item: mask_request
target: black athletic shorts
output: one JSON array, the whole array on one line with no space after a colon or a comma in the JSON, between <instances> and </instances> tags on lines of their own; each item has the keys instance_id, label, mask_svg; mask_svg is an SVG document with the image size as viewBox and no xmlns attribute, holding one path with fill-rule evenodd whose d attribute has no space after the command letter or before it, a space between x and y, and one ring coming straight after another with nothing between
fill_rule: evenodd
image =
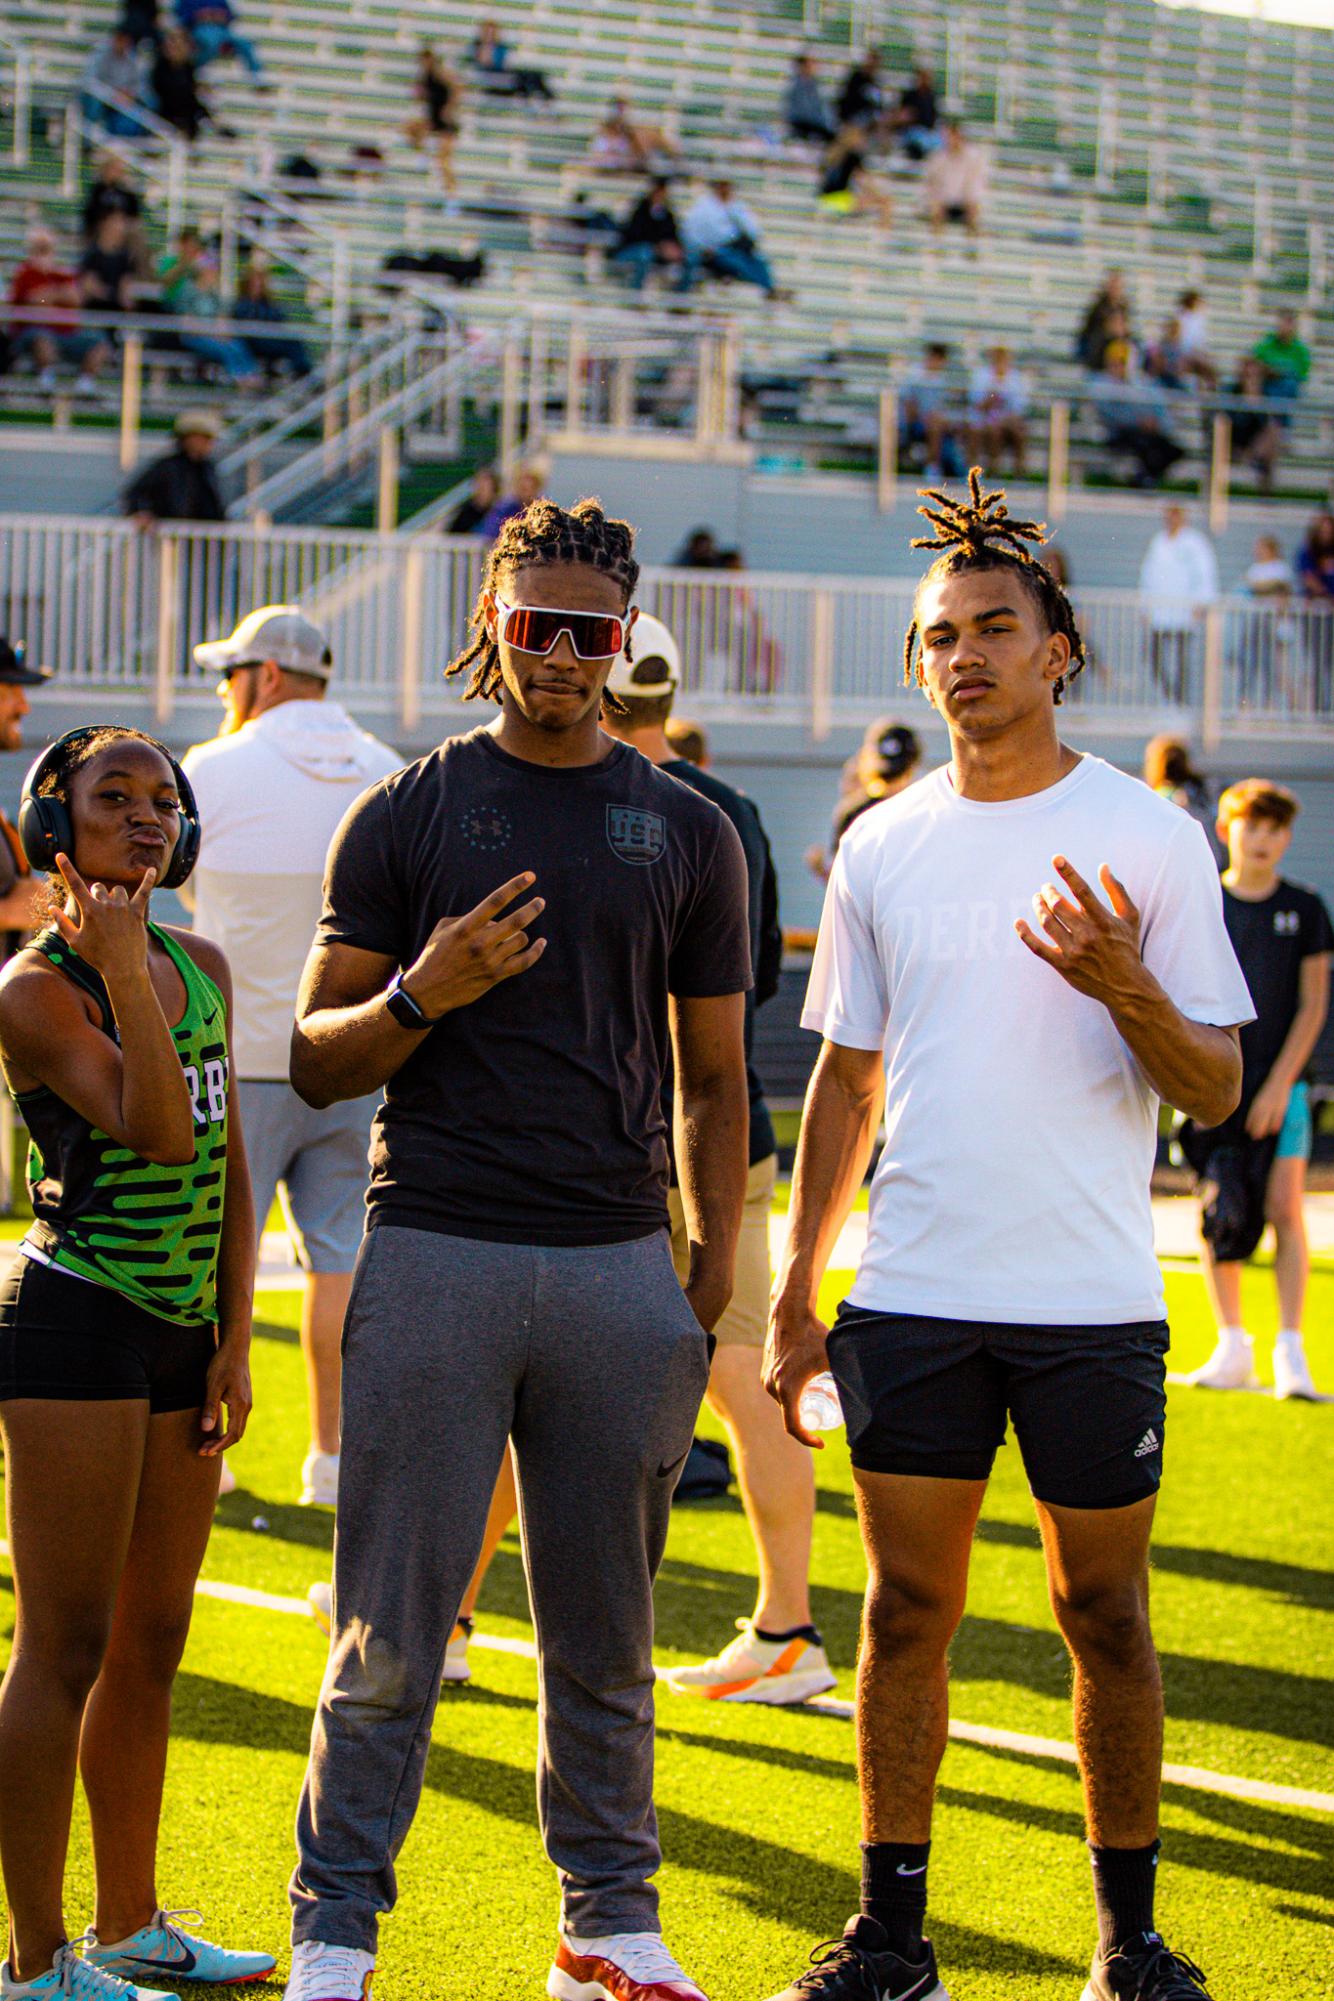
<instances>
[{"instance_id":1,"label":"black athletic shorts","mask_svg":"<svg viewBox=\"0 0 1334 2001\"><path fill-rule=\"evenodd\" d=\"M132 1302L114 1290L20 1255L0 1286L0 1402L17 1399L146 1400L153 1414L203 1407L208 1369L216 1350L215 1327L173 1323Z\"/></svg>"},{"instance_id":2,"label":"black athletic shorts","mask_svg":"<svg viewBox=\"0 0 1334 2001\"><path fill-rule=\"evenodd\" d=\"M1069 1508L1104 1509L1132 1504L1158 1491L1163 1463L1167 1323L1149 1322L1102 1326L1015 1325L866 1311L845 1303L828 1338L828 1355L844 1411L852 1463L864 1471L942 1478L985 1480L1011 1419L1034 1496L1045 1503Z\"/></svg>"}]
</instances>

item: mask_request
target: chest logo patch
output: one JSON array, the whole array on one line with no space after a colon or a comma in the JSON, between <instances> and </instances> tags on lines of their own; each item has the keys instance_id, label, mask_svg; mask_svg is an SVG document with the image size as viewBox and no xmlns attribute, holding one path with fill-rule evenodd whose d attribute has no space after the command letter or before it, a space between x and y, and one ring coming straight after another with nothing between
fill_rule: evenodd
<instances>
[{"instance_id":1,"label":"chest logo patch","mask_svg":"<svg viewBox=\"0 0 1334 2001\"><path fill-rule=\"evenodd\" d=\"M1273 930L1277 935L1296 935L1300 929L1300 913L1295 910L1281 910L1274 913Z\"/></svg>"},{"instance_id":2,"label":"chest logo patch","mask_svg":"<svg viewBox=\"0 0 1334 2001\"><path fill-rule=\"evenodd\" d=\"M608 805L606 811L607 838L612 851L623 861L634 866L648 866L660 859L666 848L666 824L662 816L653 812L621 805Z\"/></svg>"},{"instance_id":3,"label":"chest logo patch","mask_svg":"<svg viewBox=\"0 0 1334 2001\"><path fill-rule=\"evenodd\" d=\"M509 845L514 835L514 823L509 813L500 807L481 806L467 809L460 817L459 829L463 839L470 848L483 853L495 853Z\"/></svg>"}]
</instances>

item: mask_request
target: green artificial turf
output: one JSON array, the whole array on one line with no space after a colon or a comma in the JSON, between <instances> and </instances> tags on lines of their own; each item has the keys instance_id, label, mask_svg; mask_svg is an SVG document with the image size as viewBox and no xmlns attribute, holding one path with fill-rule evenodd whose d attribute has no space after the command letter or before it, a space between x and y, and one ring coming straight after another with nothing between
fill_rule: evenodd
<instances>
[{"instance_id":1,"label":"green artificial turf","mask_svg":"<svg viewBox=\"0 0 1334 2001\"><path fill-rule=\"evenodd\" d=\"M1334 1409L1171 1389L1165 1488L1158 1519L1153 1608L1168 1699L1168 1760L1332 1793L1328 1448ZM814 1943L837 1932L855 1903L857 1818L850 1724L817 1714L699 1703L661 1696L657 1795L666 1860L660 1878L667 1938L715 2001L760 2001L788 1983ZM378 1994L491 2001L541 1995L556 1923L555 1882L538 1844L534 1814L535 1672L530 1660L474 1649L474 1682L441 1701L420 1812L400 1860L400 1907L383 1932ZM203 1906L208 1936L286 1951L285 1879L324 1641L304 1619L200 1598L178 1690L161 1848L160 1892L167 1903ZM1076 2001L1093 1938L1076 1775L1059 1762L952 1744L942 1772L932 1865L930 1927L954 2001ZM1327 1995L1334 1884L1334 1818L1167 1786L1158 1915L1171 1940L1203 1962L1218 2001ZM1030 1506L1013 1447L1002 1452L977 1539L969 1607L953 1652L953 1714L967 1721L1069 1739L1067 1662L1049 1613ZM329 1569L330 1517L296 1505L305 1418L294 1292L262 1294L255 1347L256 1417L233 1461L242 1489L222 1503L204 1574L295 1597ZM717 1649L752 1603L753 1553L733 1499L676 1511L658 1590L658 1659L666 1664ZM845 1695L850 1695L863 1576L846 1451L840 1433L818 1459L814 1605ZM1197 1272L1169 1270L1174 1370L1197 1365L1212 1339ZM523 1637L530 1632L516 1542L504 1543L482 1598L481 1630ZM1316 1377L1334 1384L1334 1271L1327 1263L1314 1279L1309 1320ZM82 1927L91 1912L87 1828L79 1803L69 1875L69 1922ZM1272 1280L1262 1268L1247 1276L1250 1324L1273 1332ZM12 1624L12 1581L0 1567L0 1659ZM830 1310L849 1280L836 1273L825 1288Z\"/></svg>"}]
</instances>

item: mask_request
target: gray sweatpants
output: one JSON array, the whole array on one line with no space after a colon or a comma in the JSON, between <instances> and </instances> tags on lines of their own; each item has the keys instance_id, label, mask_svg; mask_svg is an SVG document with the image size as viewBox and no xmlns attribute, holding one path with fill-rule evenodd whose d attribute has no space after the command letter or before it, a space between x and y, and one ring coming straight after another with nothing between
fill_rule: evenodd
<instances>
[{"instance_id":1,"label":"gray sweatpants","mask_svg":"<svg viewBox=\"0 0 1334 2001\"><path fill-rule=\"evenodd\" d=\"M447 1640L480 1549L488 1508L508 1437L515 1443L524 1555L536 1627L539 1685L538 1813L545 1850L560 1874L564 1929L582 1937L658 1929L656 1890L649 1881L661 1861L653 1802L653 1582L665 1544L672 1494L708 1379L708 1343L675 1278L667 1234L592 1249L512 1246L380 1225L370 1231L360 1254L344 1334L340 1484L335 1547L333 1632L297 1821L298 1863L290 1885L294 1939L375 1949L378 1917L396 1902L395 1860L418 1806Z\"/></svg>"}]
</instances>

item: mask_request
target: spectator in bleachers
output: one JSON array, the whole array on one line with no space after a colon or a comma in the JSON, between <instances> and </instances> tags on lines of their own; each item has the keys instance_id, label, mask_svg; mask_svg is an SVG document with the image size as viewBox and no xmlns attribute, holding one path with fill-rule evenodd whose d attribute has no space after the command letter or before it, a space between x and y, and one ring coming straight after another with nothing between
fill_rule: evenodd
<instances>
[{"instance_id":1,"label":"spectator in bleachers","mask_svg":"<svg viewBox=\"0 0 1334 2001\"><path fill-rule=\"evenodd\" d=\"M1108 271L1101 287L1085 312L1075 341L1075 357L1090 371L1097 372L1102 370L1107 347L1113 338L1129 338L1129 307L1124 275L1118 267ZM1108 321L1117 313L1125 315L1124 328L1120 333L1113 334Z\"/></svg>"},{"instance_id":2,"label":"spectator in bleachers","mask_svg":"<svg viewBox=\"0 0 1334 2001\"><path fill-rule=\"evenodd\" d=\"M1175 316L1169 316L1163 323L1158 335L1146 343L1142 359L1144 374L1166 390L1181 390L1189 387L1189 373L1186 355L1181 343L1179 322Z\"/></svg>"},{"instance_id":3,"label":"spectator in bleachers","mask_svg":"<svg viewBox=\"0 0 1334 2001\"><path fill-rule=\"evenodd\" d=\"M445 532L452 535L472 535L480 533L482 524L500 499L500 481L493 466L486 464L477 467L473 472L468 493L448 518Z\"/></svg>"},{"instance_id":4,"label":"spectator in bleachers","mask_svg":"<svg viewBox=\"0 0 1334 2001\"><path fill-rule=\"evenodd\" d=\"M171 277L170 310L183 318L203 322L230 317L219 294L218 266L209 258L202 255L187 265L176 263ZM220 368L231 382L242 388L259 388L262 379L256 358L246 340L238 336L209 332L203 328L179 333L181 349L212 367Z\"/></svg>"},{"instance_id":5,"label":"spectator in bleachers","mask_svg":"<svg viewBox=\"0 0 1334 2001\"><path fill-rule=\"evenodd\" d=\"M457 187L453 161L458 134L462 89L461 81L428 42L419 49L412 91L420 108L406 123L405 134L414 148L420 150L429 140L432 144L441 183L451 195Z\"/></svg>"},{"instance_id":6,"label":"spectator in bleachers","mask_svg":"<svg viewBox=\"0 0 1334 2001\"><path fill-rule=\"evenodd\" d=\"M134 108L144 100L144 76L132 36L123 24L113 28L93 50L85 66L82 82L82 108L85 121L94 128L118 137L141 137L145 129L142 121L134 115ZM98 91L116 100L110 105Z\"/></svg>"},{"instance_id":7,"label":"spectator in bleachers","mask_svg":"<svg viewBox=\"0 0 1334 2001\"><path fill-rule=\"evenodd\" d=\"M1312 675L1312 705L1316 714L1327 718L1334 707L1334 513L1326 508L1315 516L1296 561L1296 572L1308 612L1316 615L1309 619L1309 647Z\"/></svg>"},{"instance_id":8,"label":"spectator in bleachers","mask_svg":"<svg viewBox=\"0 0 1334 2001\"><path fill-rule=\"evenodd\" d=\"M158 115L193 145L201 127L212 116L199 88L197 69L189 38L182 29L172 28L164 34L150 77L151 89Z\"/></svg>"},{"instance_id":9,"label":"spectator in bleachers","mask_svg":"<svg viewBox=\"0 0 1334 2001\"><path fill-rule=\"evenodd\" d=\"M842 84L836 104L836 119L839 126L855 123L878 132L885 110L885 96L879 70L879 53L874 49L869 49L858 63L850 68Z\"/></svg>"},{"instance_id":10,"label":"spectator in bleachers","mask_svg":"<svg viewBox=\"0 0 1334 2001\"><path fill-rule=\"evenodd\" d=\"M589 161L598 172L662 172L679 158L679 147L662 126L633 119L627 98L620 96L613 99L590 144Z\"/></svg>"},{"instance_id":11,"label":"spectator in bleachers","mask_svg":"<svg viewBox=\"0 0 1334 2001\"><path fill-rule=\"evenodd\" d=\"M1249 464L1258 471L1261 492L1272 491L1274 471L1281 451L1284 433L1280 424L1266 409L1255 407L1265 401L1265 380L1263 366L1253 355L1242 361L1237 379L1229 388L1238 402L1227 407L1231 422L1231 453L1235 462Z\"/></svg>"},{"instance_id":12,"label":"spectator in bleachers","mask_svg":"<svg viewBox=\"0 0 1334 2001\"><path fill-rule=\"evenodd\" d=\"M928 218L933 229L939 231L948 223L963 224L972 236L979 231L988 178L988 159L983 147L968 139L960 122L950 118L943 126L943 143L929 158L923 182L924 196Z\"/></svg>"},{"instance_id":13,"label":"spectator in bleachers","mask_svg":"<svg viewBox=\"0 0 1334 2001\"><path fill-rule=\"evenodd\" d=\"M477 533L488 542L493 541L506 521L524 512L526 508L542 495L545 479L544 470L535 464L523 464L516 470L512 492L500 497L489 510L478 526Z\"/></svg>"},{"instance_id":14,"label":"spectator in bleachers","mask_svg":"<svg viewBox=\"0 0 1334 2001\"><path fill-rule=\"evenodd\" d=\"M1025 469L1028 387L1025 377L1014 366L1011 350L1002 343L990 348L987 361L973 372L969 389L970 436L973 452L980 455L989 473L997 474L1003 453L1010 452L1015 476L1022 476Z\"/></svg>"},{"instance_id":15,"label":"spectator in bleachers","mask_svg":"<svg viewBox=\"0 0 1334 2001\"><path fill-rule=\"evenodd\" d=\"M287 316L273 293L269 272L263 262L252 258L242 272L239 296L231 316L239 322L266 328L285 325ZM306 344L296 335L246 331L244 343L255 360L264 368L283 367L294 377L303 378L312 373L312 363Z\"/></svg>"},{"instance_id":16,"label":"spectator in bleachers","mask_svg":"<svg viewBox=\"0 0 1334 2001\"><path fill-rule=\"evenodd\" d=\"M924 478L933 485L942 477L953 479L962 478L967 470L964 441L966 414L956 403L948 377L949 345L933 340L925 345L923 357L905 379L900 400L900 447L907 453L920 446L925 452Z\"/></svg>"},{"instance_id":17,"label":"spectator in bleachers","mask_svg":"<svg viewBox=\"0 0 1334 2001\"><path fill-rule=\"evenodd\" d=\"M682 235L685 250L699 260L700 267L716 276L728 277L757 286L770 298L777 291L772 270L759 248L760 227L753 213L745 203L737 199L731 178L723 177L713 180L698 196L683 220Z\"/></svg>"},{"instance_id":18,"label":"spectator in bleachers","mask_svg":"<svg viewBox=\"0 0 1334 2001\"><path fill-rule=\"evenodd\" d=\"M632 290L641 291L650 273L656 270L671 278L674 291L687 291L693 279L692 261L687 257L665 179L655 179L632 207L620 227L618 238L611 254L612 261L628 269Z\"/></svg>"},{"instance_id":19,"label":"spectator in bleachers","mask_svg":"<svg viewBox=\"0 0 1334 2001\"><path fill-rule=\"evenodd\" d=\"M714 568L718 566L720 552L714 531L704 525L691 530L673 561L673 567L699 569Z\"/></svg>"},{"instance_id":20,"label":"spectator in bleachers","mask_svg":"<svg viewBox=\"0 0 1334 2001\"><path fill-rule=\"evenodd\" d=\"M817 181L817 195L824 212L855 214L865 212L873 214L881 227L887 229L892 224L893 202L887 185L881 177L867 170L866 159L871 137L864 126L845 123L827 150Z\"/></svg>"},{"instance_id":21,"label":"spectator in bleachers","mask_svg":"<svg viewBox=\"0 0 1334 2001\"><path fill-rule=\"evenodd\" d=\"M167 311L174 314L182 310L180 300L190 286L205 256L203 243L198 229L192 225L184 225L177 232L174 246L158 262L158 278L162 302Z\"/></svg>"},{"instance_id":22,"label":"spectator in bleachers","mask_svg":"<svg viewBox=\"0 0 1334 2001\"><path fill-rule=\"evenodd\" d=\"M1205 388L1215 388L1218 378L1218 371L1209 351L1209 334L1207 313L1201 292L1195 288L1180 293L1176 309L1180 345L1187 371L1197 377Z\"/></svg>"},{"instance_id":23,"label":"spectator in bleachers","mask_svg":"<svg viewBox=\"0 0 1334 2001\"><path fill-rule=\"evenodd\" d=\"M510 47L501 39L495 19L486 18L481 21L466 51L466 61L477 73L479 87L488 94L501 96L536 97L553 102L555 94L549 86L543 72L529 68L515 68L510 65Z\"/></svg>"},{"instance_id":24,"label":"spectator in bleachers","mask_svg":"<svg viewBox=\"0 0 1334 2001\"><path fill-rule=\"evenodd\" d=\"M1279 541L1271 535L1258 536L1242 583L1245 596L1264 607L1265 616L1243 619L1233 644L1238 658L1241 702L1270 707L1276 691L1290 710L1298 706L1294 673L1296 627L1291 615L1297 582L1291 564L1284 558Z\"/></svg>"},{"instance_id":25,"label":"spectator in bleachers","mask_svg":"<svg viewBox=\"0 0 1334 2001\"><path fill-rule=\"evenodd\" d=\"M1218 566L1212 543L1202 531L1191 525L1185 507L1171 502L1164 508L1163 526L1153 535L1142 562L1139 581L1142 602L1150 627L1150 665L1153 678L1167 700L1175 706L1185 706L1195 637L1207 609L1219 596Z\"/></svg>"},{"instance_id":26,"label":"spectator in bleachers","mask_svg":"<svg viewBox=\"0 0 1334 2001\"><path fill-rule=\"evenodd\" d=\"M151 528L156 522L177 520L223 522L226 511L216 472L209 461L221 429L218 418L209 410L183 411L174 424L175 446L141 470L127 486L122 499L123 510L140 528Z\"/></svg>"},{"instance_id":27,"label":"spectator in bleachers","mask_svg":"<svg viewBox=\"0 0 1334 2001\"><path fill-rule=\"evenodd\" d=\"M132 183L128 165L118 153L108 151L98 157L96 174L86 195L81 215L85 243L91 243L98 225L106 214L117 213L124 217L127 225L126 242L130 251L135 278L147 279L151 268L142 198Z\"/></svg>"},{"instance_id":28,"label":"spectator in bleachers","mask_svg":"<svg viewBox=\"0 0 1334 2001\"><path fill-rule=\"evenodd\" d=\"M121 11L121 25L130 36L136 47L145 43L156 49L159 38L159 0L127 0Z\"/></svg>"},{"instance_id":29,"label":"spectator in bleachers","mask_svg":"<svg viewBox=\"0 0 1334 2001\"><path fill-rule=\"evenodd\" d=\"M1170 433L1166 402L1155 386L1131 379L1130 368L1131 354L1128 344L1117 340L1105 349L1103 369L1090 380L1090 400L1104 430L1107 444L1113 454L1129 456L1135 463L1134 484L1141 486L1155 485L1184 452Z\"/></svg>"},{"instance_id":30,"label":"spectator in bleachers","mask_svg":"<svg viewBox=\"0 0 1334 2001\"><path fill-rule=\"evenodd\" d=\"M1310 350L1300 338L1296 313L1289 308L1278 313L1276 326L1257 343L1251 353L1264 369L1265 392L1268 396L1289 400L1297 398L1309 375L1311 364Z\"/></svg>"},{"instance_id":31,"label":"spectator in bleachers","mask_svg":"<svg viewBox=\"0 0 1334 2001\"><path fill-rule=\"evenodd\" d=\"M928 67L919 66L915 69L912 82L901 92L898 105L892 120L893 128L903 149L910 159L922 160L944 143L938 127L939 113L933 73Z\"/></svg>"},{"instance_id":32,"label":"spectator in bleachers","mask_svg":"<svg viewBox=\"0 0 1334 2001\"><path fill-rule=\"evenodd\" d=\"M196 67L200 71L222 56L235 56L254 79L264 76L263 65L251 41L238 30L236 12L230 0L172 0L172 10L179 25L190 36Z\"/></svg>"},{"instance_id":33,"label":"spectator in bleachers","mask_svg":"<svg viewBox=\"0 0 1334 2001\"><path fill-rule=\"evenodd\" d=\"M826 144L835 137L836 125L824 98L814 57L807 52L795 56L783 100L783 117L789 136L798 140Z\"/></svg>"},{"instance_id":34,"label":"spectator in bleachers","mask_svg":"<svg viewBox=\"0 0 1334 2001\"><path fill-rule=\"evenodd\" d=\"M92 244L83 252L78 268L80 296L84 305L98 313L129 312L133 306L133 257L128 245L128 226L125 216L117 211L103 215L97 227Z\"/></svg>"},{"instance_id":35,"label":"spectator in bleachers","mask_svg":"<svg viewBox=\"0 0 1334 2001\"><path fill-rule=\"evenodd\" d=\"M46 391L55 391L57 363L73 365L78 371L75 387L79 393L91 393L98 375L111 359L111 348L104 334L80 329L80 290L76 273L60 264L54 233L40 224L28 232L25 257L10 277L9 306L44 310L41 321L15 321L11 326L14 359L31 355L38 372L39 386Z\"/></svg>"}]
</instances>

